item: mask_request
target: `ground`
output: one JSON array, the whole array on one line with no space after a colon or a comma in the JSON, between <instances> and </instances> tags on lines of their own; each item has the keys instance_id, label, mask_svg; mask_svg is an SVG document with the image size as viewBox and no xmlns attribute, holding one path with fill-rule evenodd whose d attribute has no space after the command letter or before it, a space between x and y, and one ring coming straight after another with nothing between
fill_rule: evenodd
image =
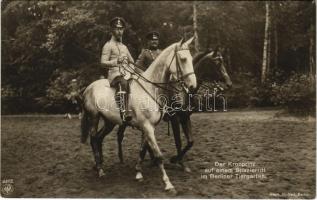
<instances>
[{"instance_id":1,"label":"ground","mask_svg":"<svg viewBox=\"0 0 317 200\"><path fill-rule=\"evenodd\" d=\"M92 167L94 163L89 141L85 144L80 144L80 119L65 119L61 116L2 116L1 139L1 180L13 180L13 191L6 195L2 193L3 197L38 197L119 198L225 198L315 198L315 147L316 141L315 128L315 118L301 119L290 117L274 117L277 111L238 111L236 112L193 114L192 118L195 141L193 149L188 153L185 159L192 172L188 173L184 172L178 167L169 163L168 159L175 154L175 147L172 135L167 136L167 123L161 122L157 129L156 134L160 146L165 158L167 172L178 193L175 197L164 191L164 186L159 169L155 167L151 167L148 159L144 162L143 169L144 182L138 182L134 180L135 174L134 166L137 158L140 141L140 132L131 128L127 129L123 144L125 164L120 164L117 154L116 134L112 132L104 141L104 168L107 175L100 179ZM264 168L266 178L256 179L210 179L208 170L215 168L222 169L231 168L215 166L215 162L222 163L234 162L238 163L255 162L255 168Z\"/></svg>"}]
</instances>

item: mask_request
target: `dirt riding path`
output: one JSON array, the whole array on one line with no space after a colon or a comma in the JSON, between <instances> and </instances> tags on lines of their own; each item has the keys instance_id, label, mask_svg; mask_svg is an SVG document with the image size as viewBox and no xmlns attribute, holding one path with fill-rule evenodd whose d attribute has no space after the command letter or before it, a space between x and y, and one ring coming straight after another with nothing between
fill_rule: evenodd
<instances>
[{"instance_id":1,"label":"dirt riding path","mask_svg":"<svg viewBox=\"0 0 317 200\"><path fill-rule=\"evenodd\" d=\"M158 141L165 158L167 173L179 193L173 198L313 198L315 194L315 119L301 120L292 117L274 118L275 111L239 112L196 114L192 116L195 141L194 147L187 155L186 162L192 170L191 174L180 171L178 167L168 163L168 159L175 153L175 146L172 136L167 136L167 123L160 123L156 133ZM2 117L1 140L1 180L14 179L14 191L8 197L45 197L118 198L122 197L137 198L167 198L171 196L163 190L164 187L159 169L155 167L150 167L148 157L143 166L145 180L140 183L134 180L135 173L134 168L140 143L140 134L131 128L127 129L123 144L125 164L119 164L117 153L116 134L112 133L104 140L104 167L106 174L104 178L98 179L93 168L93 159L89 143L80 145L79 128L81 122L77 119L68 120L58 117ZM243 163L248 162L255 162L255 168L265 168L264 174L267 178L255 179L240 179L202 178L202 175L209 175L206 171L212 168L218 168L215 163L225 163L232 162Z\"/></svg>"}]
</instances>

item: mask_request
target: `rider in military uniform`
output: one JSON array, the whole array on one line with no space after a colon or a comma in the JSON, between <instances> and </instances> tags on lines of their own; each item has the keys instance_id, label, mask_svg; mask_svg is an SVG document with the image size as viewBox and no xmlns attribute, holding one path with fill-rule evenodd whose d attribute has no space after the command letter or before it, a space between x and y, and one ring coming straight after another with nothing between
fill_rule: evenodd
<instances>
[{"instance_id":1,"label":"rider in military uniform","mask_svg":"<svg viewBox=\"0 0 317 200\"><path fill-rule=\"evenodd\" d=\"M101 61L102 67L109 68L108 77L109 82L111 87L117 88L116 89L117 96L123 93L119 102L118 102L120 107L124 109L121 110L123 117L123 121L130 121L132 118L130 111L128 109L128 99L129 87L127 79L131 76L124 67L123 62L126 60L133 63L134 61L128 49L122 42L122 37L126 23L124 19L120 17L115 17L110 21L110 25L112 30L112 36L110 40L104 45L102 50ZM130 64L129 66L133 68Z\"/></svg>"},{"instance_id":2,"label":"rider in military uniform","mask_svg":"<svg viewBox=\"0 0 317 200\"><path fill-rule=\"evenodd\" d=\"M158 49L159 41L159 33L154 31L151 31L153 32L149 32L146 36L147 41L148 39L148 48L142 49L141 53L138 58L136 62L136 65L141 69L144 71L149 67L152 62L156 59L161 52L161 51L162 50Z\"/></svg>"}]
</instances>

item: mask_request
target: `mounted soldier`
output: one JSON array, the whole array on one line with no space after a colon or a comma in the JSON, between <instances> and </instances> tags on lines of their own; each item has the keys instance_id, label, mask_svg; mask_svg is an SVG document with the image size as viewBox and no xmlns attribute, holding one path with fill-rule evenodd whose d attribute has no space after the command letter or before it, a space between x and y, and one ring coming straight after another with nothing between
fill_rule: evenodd
<instances>
[{"instance_id":1,"label":"mounted soldier","mask_svg":"<svg viewBox=\"0 0 317 200\"><path fill-rule=\"evenodd\" d=\"M147 33L146 38L148 43L147 44L147 48L142 49L142 50L136 62L136 65L142 69L144 71L149 67L152 62L156 59L161 52L162 51L158 48L159 44L159 33L155 31L154 31Z\"/></svg>"},{"instance_id":2,"label":"mounted soldier","mask_svg":"<svg viewBox=\"0 0 317 200\"><path fill-rule=\"evenodd\" d=\"M131 78L131 75L126 67L129 65L129 67L133 68L133 66L130 66L128 62L133 63L134 61L128 49L122 42L122 37L125 27L126 23L124 19L120 17L115 17L110 21L110 25L112 33L111 39L104 45L102 50L101 61L102 67L109 68L108 77L109 82L111 87L116 88L116 94L117 100L119 97L118 103L121 111L123 121L131 121L131 113L128 109L128 104L129 86L128 79Z\"/></svg>"},{"instance_id":3,"label":"mounted soldier","mask_svg":"<svg viewBox=\"0 0 317 200\"><path fill-rule=\"evenodd\" d=\"M166 105L164 100L157 98L157 96L166 96L171 92L175 94L180 90L178 88L174 88L172 84L181 83L183 87L192 92L196 90L197 85L197 81L192 62L192 57L188 47L194 38L192 38L187 41L182 40L172 44L166 48L161 53L143 74L138 75L138 79L133 80L130 87L131 97L137 97L129 99L129 109L131 109L133 118L127 124L138 129L142 132L141 139L141 149L147 143L150 145L162 175L166 191L177 192L168 177L163 162L163 156L156 139L155 135L155 131L164 114ZM116 94L115 88L110 88L108 79L99 79L90 84L85 90L83 94L83 116L81 122L81 142L85 143L89 135L90 141L95 161L95 168L100 178L105 175L102 167L103 160L102 145L104 137L110 133L116 125L123 125L124 123L118 111L118 106L114 106L116 102L115 98ZM139 181L143 180L142 169L143 156L139 153L139 158L135 168L136 172L135 178ZM118 59L111 63L110 55L105 54L108 58L104 62L110 61L111 64L118 65ZM102 129L98 131L98 125L101 118L103 119L104 125ZM176 79L172 82L169 80L172 76ZM123 67L128 69L129 65Z\"/></svg>"}]
</instances>

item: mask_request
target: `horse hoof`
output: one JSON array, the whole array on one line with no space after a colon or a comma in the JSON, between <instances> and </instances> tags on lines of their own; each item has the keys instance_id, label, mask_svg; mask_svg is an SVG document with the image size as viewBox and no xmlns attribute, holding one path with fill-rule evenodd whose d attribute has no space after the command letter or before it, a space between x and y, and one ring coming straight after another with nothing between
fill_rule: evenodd
<instances>
[{"instance_id":1,"label":"horse hoof","mask_svg":"<svg viewBox=\"0 0 317 200\"><path fill-rule=\"evenodd\" d=\"M105 177L105 174L103 170L101 169L99 169L98 174L99 178L103 177L104 175Z\"/></svg>"},{"instance_id":2,"label":"horse hoof","mask_svg":"<svg viewBox=\"0 0 317 200\"><path fill-rule=\"evenodd\" d=\"M178 161L178 157L176 156L174 156L170 158L170 162L174 164L176 164Z\"/></svg>"},{"instance_id":3,"label":"horse hoof","mask_svg":"<svg viewBox=\"0 0 317 200\"><path fill-rule=\"evenodd\" d=\"M142 178L138 179L136 179L138 183L139 181L140 183L144 181L144 179Z\"/></svg>"},{"instance_id":4,"label":"horse hoof","mask_svg":"<svg viewBox=\"0 0 317 200\"><path fill-rule=\"evenodd\" d=\"M177 194L177 192L175 188L171 188L169 189L164 189L170 194L176 196Z\"/></svg>"},{"instance_id":5,"label":"horse hoof","mask_svg":"<svg viewBox=\"0 0 317 200\"><path fill-rule=\"evenodd\" d=\"M190 168L185 166L183 170L185 171L183 172L190 173L192 172Z\"/></svg>"},{"instance_id":6,"label":"horse hoof","mask_svg":"<svg viewBox=\"0 0 317 200\"><path fill-rule=\"evenodd\" d=\"M142 182L143 180L143 176L141 172L137 172L136 177L135 179L139 182Z\"/></svg>"}]
</instances>

